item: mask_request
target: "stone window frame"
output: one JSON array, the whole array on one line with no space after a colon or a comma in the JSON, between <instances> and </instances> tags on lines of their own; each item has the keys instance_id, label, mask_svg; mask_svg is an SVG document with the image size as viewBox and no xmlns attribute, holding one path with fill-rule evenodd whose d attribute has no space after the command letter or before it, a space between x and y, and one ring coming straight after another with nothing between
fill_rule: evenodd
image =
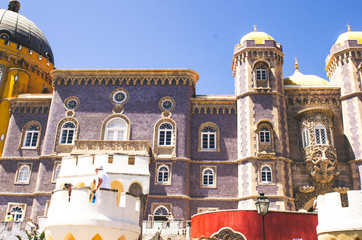
<instances>
[{"instance_id":1,"label":"stone window frame","mask_svg":"<svg viewBox=\"0 0 362 240\"><path fill-rule=\"evenodd\" d=\"M106 117L102 123L101 130L101 140L105 140L106 128L108 123L112 120L116 118L120 118L126 122L127 126L126 125L125 141L129 141L130 139L131 127L131 123L128 117L124 115L119 113L109 115L107 118Z\"/></svg>"},{"instance_id":2,"label":"stone window frame","mask_svg":"<svg viewBox=\"0 0 362 240\"><path fill-rule=\"evenodd\" d=\"M260 162L262 163L258 163L258 181L257 181L259 185L274 185L276 184L275 171L275 163L273 162ZM269 167L271 171L271 175L272 181L270 182L263 182L262 179L262 170L265 166Z\"/></svg>"},{"instance_id":3,"label":"stone window frame","mask_svg":"<svg viewBox=\"0 0 362 240\"><path fill-rule=\"evenodd\" d=\"M220 152L220 132L219 128L216 123L212 122L205 122L201 124L198 130L198 152ZM202 130L206 127L211 127L215 129L215 148L213 149L207 149L202 147L203 145L203 137Z\"/></svg>"},{"instance_id":4,"label":"stone window frame","mask_svg":"<svg viewBox=\"0 0 362 240\"><path fill-rule=\"evenodd\" d=\"M60 167L61 169L61 162L63 161L54 161L54 165L52 174L51 183L56 183L56 177L55 179L57 168Z\"/></svg>"},{"instance_id":5,"label":"stone window frame","mask_svg":"<svg viewBox=\"0 0 362 240\"><path fill-rule=\"evenodd\" d=\"M307 147L311 145L310 136L309 129L306 127L305 126L302 130L302 144L303 148Z\"/></svg>"},{"instance_id":6,"label":"stone window frame","mask_svg":"<svg viewBox=\"0 0 362 240\"><path fill-rule=\"evenodd\" d=\"M14 184L28 185L30 183L32 171L32 163L28 163L22 162L23 163L18 163L17 169L15 175ZM21 168L23 168L24 167L28 167L29 169L29 171L28 176L26 181L19 181L19 175Z\"/></svg>"},{"instance_id":7,"label":"stone window frame","mask_svg":"<svg viewBox=\"0 0 362 240\"><path fill-rule=\"evenodd\" d=\"M215 166L207 166L205 165L200 167L200 188L217 188L217 167ZM213 173L213 184L211 185L204 185L204 172L207 170L211 170Z\"/></svg>"},{"instance_id":8,"label":"stone window frame","mask_svg":"<svg viewBox=\"0 0 362 240\"><path fill-rule=\"evenodd\" d=\"M171 157L176 157L177 139L177 126L176 122L173 119L166 117L157 121L154 126L154 134L153 138L154 146L154 153L156 157L161 153L163 152L167 152L166 156ZM159 145L159 127L164 123L168 123L172 125L173 127L173 133L171 137L171 145Z\"/></svg>"},{"instance_id":9,"label":"stone window frame","mask_svg":"<svg viewBox=\"0 0 362 240\"><path fill-rule=\"evenodd\" d=\"M58 152L70 152L72 149L76 140L78 139L79 125L79 123L77 119L73 117L66 117L59 121L57 128L57 132L55 140L55 151ZM75 125L75 131L73 135L73 143L71 144L60 144L60 140L63 126L66 122L73 122Z\"/></svg>"},{"instance_id":10,"label":"stone window frame","mask_svg":"<svg viewBox=\"0 0 362 240\"><path fill-rule=\"evenodd\" d=\"M160 202L154 202L156 203L151 203L150 215L154 216L155 210L158 208L163 207L168 210L168 213L172 212L172 203Z\"/></svg>"},{"instance_id":11,"label":"stone window frame","mask_svg":"<svg viewBox=\"0 0 362 240\"><path fill-rule=\"evenodd\" d=\"M41 124L37 121L33 121L35 120L28 122L27 122L22 129L22 133L21 138L20 140L18 149L29 149L27 150L35 149L39 149L40 145L40 141L42 130ZM38 135L37 140L36 146L25 146L26 137L27 137L28 128L33 125L35 125L39 127Z\"/></svg>"},{"instance_id":12,"label":"stone window frame","mask_svg":"<svg viewBox=\"0 0 362 240\"><path fill-rule=\"evenodd\" d=\"M197 209L197 213L202 213L212 211L217 211L220 209L216 207L198 207Z\"/></svg>"},{"instance_id":13,"label":"stone window frame","mask_svg":"<svg viewBox=\"0 0 362 240\"><path fill-rule=\"evenodd\" d=\"M274 144L274 130L273 125L270 121L266 120L263 120L258 123L255 133L256 132L257 139L258 153L262 152L265 147L269 146L271 150L270 153L274 153L275 149ZM265 127L270 133L270 142L261 142L260 133Z\"/></svg>"},{"instance_id":14,"label":"stone window frame","mask_svg":"<svg viewBox=\"0 0 362 240\"><path fill-rule=\"evenodd\" d=\"M74 96L71 96L67 98L64 101L64 108L67 110L75 111L80 105L80 101L78 97ZM68 106L68 102L72 101L70 100L74 100L78 103L77 104L74 108L69 108Z\"/></svg>"},{"instance_id":15,"label":"stone window frame","mask_svg":"<svg viewBox=\"0 0 362 240\"><path fill-rule=\"evenodd\" d=\"M156 163L155 173L155 185L171 185L172 183L172 163ZM158 181L158 177L159 169L162 167L167 167L168 169L168 181L166 182L160 182Z\"/></svg>"},{"instance_id":16,"label":"stone window frame","mask_svg":"<svg viewBox=\"0 0 362 240\"><path fill-rule=\"evenodd\" d=\"M162 110L160 111L166 111L170 112L171 111L175 108L176 104L175 100L171 97L170 96L166 96L162 98L161 98L158 105L160 106L158 107ZM172 107L169 109L165 109L162 105L164 101L165 101L168 100L172 102Z\"/></svg>"},{"instance_id":17,"label":"stone window frame","mask_svg":"<svg viewBox=\"0 0 362 240\"><path fill-rule=\"evenodd\" d=\"M254 84L254 88L264 88L269 89L270 87L270 65L267 61L259 59L253 63L253 68L252 66L253 72L253 78L255 79ZM257 78L260 67L264 67L262 68L265 72L266 79L259 79ZM266 83L266 86L257 86L260 84L264 84L262 83Z\"/></svg>"},{"instance_id":18,"label":"stone window frame","mask_svg":"<svg viewBox=\"0 0 362 240\"><path fill-rule=\"evenodd\" d=\"M20 219L16 220L15 219L13 216L13 221L15 222L19 222L24 221L26 213L27 205L26 203L20 203L12 202L8 202L7 211L6 209L6 214L10 211L15 207L17 207L17 206L22 208L23 209L23 213Z\"/></svg>"}]
</instances>

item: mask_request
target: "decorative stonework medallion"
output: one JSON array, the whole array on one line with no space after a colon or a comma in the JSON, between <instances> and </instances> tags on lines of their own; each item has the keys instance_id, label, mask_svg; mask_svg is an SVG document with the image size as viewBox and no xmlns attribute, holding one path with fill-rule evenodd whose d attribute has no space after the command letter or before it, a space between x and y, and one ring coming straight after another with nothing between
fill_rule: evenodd
<instances>
[{"instance_id":1,"label":"decorative stonework medallion","mask_svg":"<svg viewBox=\"0 0 362 240\"><path fill-rule=\"evenodd\" d=\"M246 240L246 239L241 233L237 232L230 228L226 227L221 229L216 233L214 233L211 237L212 240Z\"/></svg>"}]
</instances>

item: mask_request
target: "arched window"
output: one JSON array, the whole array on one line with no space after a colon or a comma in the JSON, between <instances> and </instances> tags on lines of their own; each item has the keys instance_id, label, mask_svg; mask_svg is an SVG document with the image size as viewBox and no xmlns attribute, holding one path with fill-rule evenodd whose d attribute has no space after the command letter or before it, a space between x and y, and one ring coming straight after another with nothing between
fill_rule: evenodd
<instances>
[{"instance_id":1,"label":"arched window","mask_svg":"<svg viewBox=\"0 0 362 240\"><path fill-rule=\"evenodd\" d=\"M158 137L159 135L158 141L158 145L161 146L168 146L172 145L173 127L171 124L166 122L167 123L163 123L159 126Z\"/></svg>"},{"instance_id":2,"label":"arched window","mask_svg":"<svg viewBox=\"0 0 362 240\"><path fill-rule=\"evenodd\" d=\"M162 206L158 206L154 211L154 220L159 221L166 221L168 220L167 217L169 213L168 209L165 206L161 205Z\"/></svg>"},{"instance_id":3,"label":"arched window","mask_svg":"<svg viewBox=\"0 0 362 240\"><path fill-rule=\"evenodd\" d=\"M55 170L54 176L54 180L56 180L59 175L61 168L61 164L58 164Z\"/></svg>"},{"instance_id":4,"label":"arched window","mask_svg":"<svg viewBox=\"0 0 362 240\"><path fill-rule=\"evenodd\" d=\"M25 207L21 206L18 205L13 207L10 210L10 215L12 215L13 219L13 221L18 222L18 221L22 221L24 217L25 212L23 208Z\"/></svg>"},{"instance_id":5,"label":"arched window","mask_svg":"<svg viewBox=\"0 0 362 240\"><path fill-rule=\"evenodd\" d=\"M71 145L74 143L74 136L76 128L76 125L72 122L67 122L65 123L64 123L61 129L61 131L60 144Z\"/></svg>"},{"instance_id":6,"label":"arched window","mask_svg":"<svg viewBox=\"0 0 362 240\"><path fill-rule=\"evenodd\" d=\"M257 89L258 88L269 88L270 86L268 77L269 73L269 68L267 64L263 62L258 62L254 67L254 76Z\"/></svg>"},{"instance_id":7,"label":"arched window","mask_svg":"<svg viewBox=\"0 0 362 240\"><path fill-rule=\"evenodd\" d=\"M310 145L309 136L309 132L307 128L303 128L302 135L302 141L303 147L308 147Z\"/></svg>"},{"instance_id":8,"label":"arched window","mask_svg":"<svg viewBox=\"0 0 362 240\"><path fill-rule=\"evenodd\" d=\"M26 147L37 147L38 143L39 135L40 131L40 127L38 125L32 124L34 125L30 125L26 130L25 135L24 142L23 146Z\"/></svg>"},{"instance_id":9,"label":"arched window","mask_svg":"<svg viewBox=\"0 0 362 240\"><path fill-rule=\"evenodd\" d=\"M201 149L216 149L216 131L213 127L209 126L205 126L201 131L202 147Z\"/></svg>"},{"instance_id":10,"label":"arched window","mask_svg":"<svg viewBox=\"0 0 362 240\"><path fill-rule=\"evenodd\" d=\"M160 183L168 183L169 181L169 168L167 166L163 165L159 167L157 176L158 176L157 178L157 182Z\"/></svg>"},{"instance_id":11,"label":"arched window","mask_svg":"<svg viewBox=\"0 0 362 240\"><path fill-rule=\"evenodd\" d=\"M270 143L271 141L270 136L270 132L268 128L267 127L263 127L259 132L259 139L260 143Z\"/></svg>"},{"instance_id":12,"label":"arched window","mask_svg":"<svg viewBox=\"0 0 362 240\"><path fill-rule=\"evenodd\" d=\"M202 176L203 180L202 185L205 186L213 186L214 184L214 171L212 169L208 168L204 169L203 172Z\"/></svg>"},{"instance_id":13,"label":"arched window","mask_svg":"<svg viewBox=\"0 0 362 240\"><path fill-rule=\"evenodd\" d=\"M30 171L30 167L27 165L23 165L19 168L18 172L17 181L19 183L27 183L29 180Z\"/></svg>"},{"instance_id":14,"label":"arched window","mask_svg":"<svg viewBox=\"0 0 362 240\"><path fill-rule=\"evenodd\" d=\"M318 123L314 128L315 142L316 145L324 145L328 144L327 138L327 134L326 127L322 124Z\"/></svg>"},{"instance_id":15,"label":"arched window","mask_svg":"<svg viewBox=\"0 0 362 240\"><path fill-rule=\"evenodd\" d=\"M112 118L106 125L106 126L104 138L105 140L118 141L126 140L127 130L127 123L121 118Z\"/></svg>"},{"instance_id":16,"label":"arched window","mask_svg":"<svg viewBox=\"0 0 362 240\"><path fill-rule=\"evenodd\" d=\"M261 182L264 183L271 183L272 181L272 172L270 167L268 166L263 166L261 169Z\"/></svg>"}]
</instances>

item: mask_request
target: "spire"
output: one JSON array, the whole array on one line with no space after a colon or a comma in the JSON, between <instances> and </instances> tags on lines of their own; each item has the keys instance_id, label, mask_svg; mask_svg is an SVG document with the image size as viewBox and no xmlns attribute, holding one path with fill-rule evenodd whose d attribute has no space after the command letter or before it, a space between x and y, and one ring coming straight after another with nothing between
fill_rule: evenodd
<instances>
[{"instance_id":1,"label":"spire","mask_svg":"<svg viewBox=\"0 0 362 240\"><path fill-rule=\"evenodd\" d=\"M351 29L349 24L347 24L348 32L351 32Z\"/></svg>"},{"instance_id":2,"label":"spire","mask_svg":"<svg viewBox=\"0 0 362 240\"><path fill-rule=\"evenodd\" d=\"M257 25L255 24L253 26L254 28L254 32L257 32Z\"/></svg>"},{"instance_id":3,"label":"spire","mask_svg":"<svg viewBox=\"0 0 362 240\"><path fill-rule=\"evenodd\" d=\"M20 9L20 2L17 0L11 0L9 1L8 10L10 10L18 13Z\"/></svg>"},{"instance_id":4,"label":"spire","mask_svg":"<svg viewBox=\"0 0 362 240\"><path fill-rule=\"evenodd\" d=\"M299 59L295 58L295 70L298 71L299 71L299 67L298 60Z\"/></svg>"}]
</instances>

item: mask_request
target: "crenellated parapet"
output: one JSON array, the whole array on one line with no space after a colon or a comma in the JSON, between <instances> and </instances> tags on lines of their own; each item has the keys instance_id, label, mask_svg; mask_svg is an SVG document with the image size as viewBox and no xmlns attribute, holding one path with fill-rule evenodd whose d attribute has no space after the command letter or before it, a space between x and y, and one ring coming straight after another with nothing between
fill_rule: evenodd
<instances>
[{"instance_id":1,"label":"crenellated parapet","mask_svg":"<svg viewBox=\"0 0 362 240\"><path fill-rule=\"evenodd\" d=\"M325 195L318 196L317 200L318 216L318 221L317 232L319 240L334 239L360 239L362 236L362 190L356 190L354 191L347 191L347 199L344 204L342 200L343 198L339 192L325 194Z\"/></svg>"},{"instance_id":2,"label":"crenellated parapet","mask_svg":"<svg viewBox=\"0 0 362 240\"><path fill-rule=\"evenodd\" d=\"M44 229L46 233L47 239L52 239L56 240L71 236L75 239L93 239L98 235L99 239L119 240L120 239L136 239L140 233L139 219L140 209L140 200L125 193L121 194L119 205L117 202L117 191L109 189L100 189L100 195L102 200L95 203L89 201L91 190L89 187L72 188L70 200L69 197L69 190L54 190L51 200L51 204L48 211L48 217Z\"/></svg>"},{"instance_id":3,"label":"crenellated parapet","mask_svg":"<svg viewBox=\"0 0 362 240\"><path fill-rule=\"evenodd\" d=\"M126 70L54 70L51 74L53 78L53 86L58 85L72 85L76 84L81 85L103 85L101 84L110 85L152 85L150 84L159 85L170 85L174 84L179 85L187 85L191 86L195 89L196 82L199 80L199 75L194 70L178 70L174 69L166 70L153 70L148 69L142 70L131 70Z\"/></svg>"},{"instance_id":4,"label":"crenellated parapet","mask_svg":"<svg viewBox=\"0 0 362 240\"><path fill-rule=\"evenodd\" d=\"M23 94L21 95L20 95L16 98L9 99L10 105L10 113L14 114L15 113L19 113L17 114L24 113L22 114L31 113L48 113L50 106L52 98L52 94Z\"/></svg>"},{"instance_id":5,"label":"crenellated parapet","mask_svg":"<svg viewBox=\"0 0 362 240\"><path fill-rule=\"evenodd\" d=\"M192 107L192 114L236 114L237 112L236 107L236 100L235 96L198 96L195 98L191 99Z\"/></svg>"},{"instance_id":6,"label":"crenellated parapet","mask_svg":"<svg viewBox=\"0 0 362 240\"><path fill-rule=\"evenodd\" d=\"M46 81L50 86L52 81L49 72L54 69L54 64L45 57L34 51L23 46L17 44L10 41L2 40L4 41L0 41L0 61L6 61L16 65L22 69L27 69L28 71L36 73L40 77Z\"/></svg>"}]
</instances>

